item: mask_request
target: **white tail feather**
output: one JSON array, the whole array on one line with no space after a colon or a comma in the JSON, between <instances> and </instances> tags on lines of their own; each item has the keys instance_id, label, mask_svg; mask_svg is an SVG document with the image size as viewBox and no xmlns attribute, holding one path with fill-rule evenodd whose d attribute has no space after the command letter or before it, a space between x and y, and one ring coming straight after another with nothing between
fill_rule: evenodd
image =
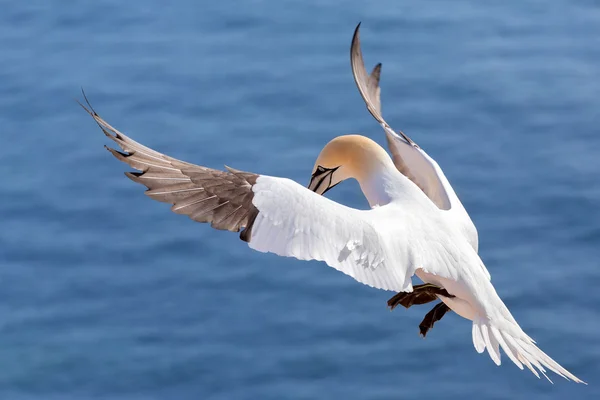
<instances>
[{"instance_id":1,"label":"white tail feather","mask_svg":"<svg viewBox=\"0 0 600 400\"><path fill-rule=\"evenodd\" d=\"M492 325L490 329L493 335L499 343L500 346L511 360L516 364L519 369L523 370L523 366L514 353L518 354L515 348L508 345L500 331L494 326Z\"/></svg>"},{"instance_id":2,"label":"white tail feather","mask_svg":"<svg viewBox=\"0 0 600 400\"><path fill-rule=\"evenodd\" d=\"M483 324L479 326L482 336L486 347L491 358L495 362L496 366L501 364L499 345L498 342L494 340L493 336L491 336L489 332L488 325Z\"/></svg>"},{"instance_id":3,"label":"white tail feather","mask_svg":"<svg viewBox=\"0 0 600 400\"><path fill-rule=\"evenodd\" d=\"M539 378L540 377L538 371L551 382L546 373L546 368L564 378L579 383L585 383L561 366L536 346L534 341L521 330L512 326L508 329L504 329L487 319L478 319L473 322L473 342L477 351L481 353L487 348L489 354L493 361L499 366L501 362L499 348L501 347L510 359L522 370L524 365L534 374Z\"/></svg>"},{"instance_id":4,"label":"white tail feather","mask_svg":"<svg viewBox=\"0 0 600 400\"><path fill-rule=\"evenodd\" d=\"M473 326L472 333L474 346L477 352L481 353L485 351L485 343L483 339L479 325L474 323Z\"/></svg>"}]
</instances>

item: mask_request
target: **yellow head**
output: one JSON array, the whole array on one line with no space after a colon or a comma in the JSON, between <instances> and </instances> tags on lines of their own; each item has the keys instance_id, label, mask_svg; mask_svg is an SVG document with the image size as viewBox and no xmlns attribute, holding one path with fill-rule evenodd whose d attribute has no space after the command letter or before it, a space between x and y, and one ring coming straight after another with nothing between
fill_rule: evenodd
<instances>
[{"instance_id":1,"label":"yellow head","mask_svg":"<svg viewBox=\"0 0 600 400\"><path fill-rule=\"evenodd\" d=\"M360 135L345 135L334 138L323 148L316 161L308 188L319 194L323 194L344 180L354 177L360 183L371 175L379 168L393 166L391 159L384 149L371 139Z\"/></svg>"}]
</instances>

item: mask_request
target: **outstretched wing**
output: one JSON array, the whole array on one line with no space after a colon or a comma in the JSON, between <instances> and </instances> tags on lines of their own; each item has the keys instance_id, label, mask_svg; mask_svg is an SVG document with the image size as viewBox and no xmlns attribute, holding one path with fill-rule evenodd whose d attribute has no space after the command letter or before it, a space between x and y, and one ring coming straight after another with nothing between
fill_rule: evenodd
<instances>
[{"instance_id":1,"label":"outstretched wing","mask_svg":"<svg viewBox=\"0 0 600 400\"><path fill-rule=\"evenodd\" d=\"M377 64L372 74L368 75L364 65L360 41L360 23L355 30L351 47L351 63L354 79L368 110L384 129L393 160L398 170L416 184L439 209L449 211L452 217L462 230L472 247L477 251L478 247L477 231L475 227L437 162L432 158L412 140L401 131L395 132L383 118L381 112L379 80L381 64Z\"/></svg>"},{"instance_id":2,"label":"outstretched wing","mask_svg":"<svg viewBox=\"0 0 600 400\"><path fill-rule=\"evenodd\" d=\"M236 232L242 230L240 237L256 250L304 260L319 260L365 284L382 289L398 291L411 291L412 287L410 278L414 272L414 265L402 265L388 261L379 235L371 220L386 211L384 207L366 211L349 208L317 194L291 180L238 171L231 168L221 171L181 161L153 150L136 142L114 128L105 121L90 107L83 106L99 125L105 134L119 146L124 152L106 147L116 158L141 172L126 172L129 178L148 187L146 194L153 199L172 204L171 208L175 213L187 215L196 221L210 223L212 227Z\"/></svg>"},{"instance_id":3,"label":"outstretched wing","mask_svg":"<svg viewBox=\"0 0 600 400\"><path fill-rule=\"evenodd\" d=\"M140 144L118 131L101 118L94 110L83 107L93 117L107 137L114 141L124 152L105 146L115 157L141 172L125 172L126 176L135 182L145 185L149 189L144 193L155 200L172 204L171 210L176 213L186 215L197 222L209 222L213 228L238 232L241 228L250 228L257 212L252 202L253 194L251 189L259 175L235 170L230 168L226 171L220 171L184 162L165 155ZM248 233L245 229L239 236L248 242Z\"/></svg>"}]
</instances>

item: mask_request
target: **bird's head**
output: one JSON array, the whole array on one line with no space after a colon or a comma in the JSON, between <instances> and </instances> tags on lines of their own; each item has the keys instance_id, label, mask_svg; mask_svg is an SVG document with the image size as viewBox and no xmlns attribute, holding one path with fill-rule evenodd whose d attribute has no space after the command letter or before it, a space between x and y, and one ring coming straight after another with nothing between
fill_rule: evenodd
<instances>
[{"instance_id":1,"label":"bird's head","mask_svg":"<svg viewBox=\"0 0 600 400\"><path fill-rule=\"evenodd\" d=\"M384 149L371 139L360 135L346 135L339 136L330 141L321 151L314 165L310 182L308 188L313 191L322 195L335 186L346 179L353 178L360 182L368 177L378 166L391 161Z\"/></svg>"}]
</instances>

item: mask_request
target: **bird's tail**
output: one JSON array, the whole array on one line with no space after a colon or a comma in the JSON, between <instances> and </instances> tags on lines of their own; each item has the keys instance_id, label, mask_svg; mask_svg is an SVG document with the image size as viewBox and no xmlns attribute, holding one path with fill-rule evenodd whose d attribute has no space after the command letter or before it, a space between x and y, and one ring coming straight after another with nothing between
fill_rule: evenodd
<instances>
[{"instance_id":1,"label":"bird's tail","mask_svg":"<svg viewBox=\"0 0 600 400\"><path fill-rule=\"evenodd\" d=\"M509 313L510 318L502 320L501 324L487 318L480 318L473 321L472 333L474 345L477 352L482 353L486 348L493 361L499 366L501 362L499 348L501 347L508 357L521 369L525 366L534 374L539 378L540 377L538 371L551 382L550 378L546 375L546 368L567 379L579 383L587 384L565 369L536 346L535 341L525 334Z\"/></svg>"}]
</instances>

